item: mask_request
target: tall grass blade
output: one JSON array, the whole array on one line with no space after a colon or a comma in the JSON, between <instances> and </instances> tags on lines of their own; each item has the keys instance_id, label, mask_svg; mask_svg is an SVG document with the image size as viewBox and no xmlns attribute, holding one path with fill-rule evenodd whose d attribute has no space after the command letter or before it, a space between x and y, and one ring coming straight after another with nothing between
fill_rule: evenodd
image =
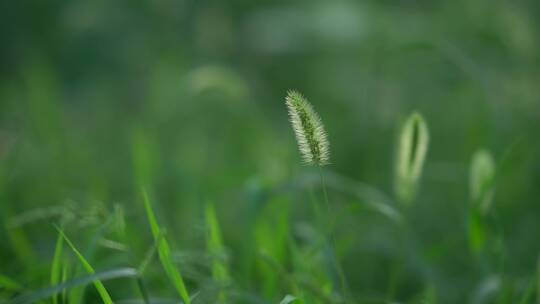
<instances>
[{"instance_id":1,"label":"tall grass blade","mask_svg":"<svg viewBox=\"0 0 540 304\"><path fill-rule=\"evenodd\" d=\"M478 255L484 247L486 240L487 235L486 226L483 219L481 215L476 208L471 208L469 212L468 231L468 235L469 245L472 252Z\"/></svg>"},{"instance_id":2,"label":"tall grass blade","mask_svg":"<svg viewBox=\"0 0 540 304\"><path fill-rule=\"evenodd\" d=\"M67 282L70 275L71 268L71 264L69 260L64 260L62 268L62 273L61 282L63 283ZM61 296L63 300L63 303L67 303L67 299L69 299L69 295L67 290L65 289L61 292Z\"/></svg>"},{"instance_id":3,"label":"tall grass blade","mask_svg":"<svg viewBox=\"0 0 540 304\"><path fill-rule=\"evenodd\" d=\"M24 294L12 300L9 304L26 304L35 303L39 301L44 300L64 291L79 286L85 286L91 283L97 284L95 283L120 278L132 278L137 276L137 271L132 268L120 268L102 272L93 273L89 275L73 279L60 284L39 290L29 294Z\"/></svg>"},{"instance_id":4,"label":"tall grass blade","mask_svg":"<svg viewBox=\"0 0 540 304\"><path fill-rule=\"evenodd\" d=\"M91 274L95 274L95 270L93 268L89 263L73 244L58 226L57 229L68 245L70 247L77 257L86 271ZM112 304L113 302L109 294L104 286L100 280L95 280L94 284L100 296L105 304Z\"/></svg>"},{"instance_id":5,"label":"tall grass blade","mask_svg":"<svg viewBox=\"0 0 540 304\"><path fill-rule=\"evenodd\" d=\"M59 232L57 239L53 259L51 266L51 276L50 280L51 286L57 285L60 281L62 274L62 266L63 244L63 237ZM58 304L58 298L56 294L52 300L53 304Z\"/></svg>"},{"instance_id":6,"label":"tall grass blade","mask_svg":"<svg viewBox=\"0 0 540 304\"><path fill-rule=\"evenodd\" d=\"M256 219L255 225L253 228L253 235L255 242L255 247L259 256L266 256L268 260L272 260L275 264L271 265L259 258L256 263L257 279L261 286L261 292L265 297L270 298L280 291L284 282L278 270L278 265L282 265L286 263L287 253L287 242L290 231L289 226L289 205L287 200L280 197L270 201L260 213Z\"/></svg>"},{"instance_id":7,"label":"tall grass blade","mask_svg":"<svg viewBox=\"0 0 540 304\"><path fill-rule=\"evenodd\" d=\"M226 287L229 285L230 279L226 263L226 253L224 248L220 229L215 210L212 204L208 203L205 209L205 216L207 227L207 249L212 259L212 276L215 282L219 284L218 303L226 303L227 301Z\"/></svg>"},{"instance_id":8,"label":"tall grass blade","mask_svg":"<svg viewBox=\"0 0 540 304\"><path fill-rule=\"evenodd\" d=\"M165 238L160 235L162 235L161 230L158 224L153 211L151 205L147 192L143 190L143 198L146 211L152 234L156 242L158 242L158 254L162 265L169 278L172 282L179 295L185 304L190 304L191 302L189 295L181 275L179 271L172 262L171 258L169 245Z\"/></svg>"},{"instance_id":9,"label":"tall grass blade","mask_svg":"<svg viewBox=\"0 0 540 304\"><path fill-rule=\"evenodd\" d=\"M429 134L427 125L421 114L415 112L409 116L402 128L400 133L397 153L396 167L395 186L396 195L401 203L408 204L414 200L416 196L428 148L429 140Z\"/></svg>"}]
</instances>

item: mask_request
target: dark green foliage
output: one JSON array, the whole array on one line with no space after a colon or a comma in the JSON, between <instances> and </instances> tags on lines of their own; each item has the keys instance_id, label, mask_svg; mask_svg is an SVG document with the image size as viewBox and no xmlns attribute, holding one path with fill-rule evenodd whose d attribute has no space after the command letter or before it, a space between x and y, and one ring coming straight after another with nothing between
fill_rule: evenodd
<instances>
[{"instance_id":1,"label":"dark green foliage","mask_svg":"<svg viewBox=\"0 0 540 304\"><path fill-rule=\"evenodd\" d=\"M0 1L0 263L0 303L23 299L60 304L102 303L102 297L93 285L98 279L115 303L245 303L276 304L283 300L306 304L349 303L540 303L539 257L540 253L540 141L540 1L438 0L394 1L385 0L287 1L48 1ZM324 198L316 166L301 166L283 95L292 87L302 93L312 105L298 108L300 121L312 140L318 138L311 109L319 113L332 146L331 165L323 169L330 208L317 207L324 226L319 224L312 202ZM421 114L429 128L429 147L419 177L411 167L398 179L395 155L403 124L414 110ZM90 276L63 238L59 238L52 225L59 225L96 273ZM413 164L420 140L419 123L414 124L407 164ZM321 155L312 161L323 164L322 144L307 140L308 150ZM151 191L152 206L145 211L140 192L141 186ZM492 161L471 161L481 148L490 153ZM341 265L348 288L341 288L335 265ZM321 226L331 229L336 246L329 246ZM157 216L152 229L149 224L149 210Z\"/></svg>"}]
</instances>

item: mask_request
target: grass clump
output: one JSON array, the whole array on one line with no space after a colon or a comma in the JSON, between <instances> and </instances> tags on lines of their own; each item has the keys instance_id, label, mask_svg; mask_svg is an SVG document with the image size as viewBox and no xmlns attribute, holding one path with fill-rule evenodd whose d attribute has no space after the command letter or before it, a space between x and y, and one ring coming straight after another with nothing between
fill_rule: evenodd
<instances>
[{"instance_id":1,"label":"grass clump","mask_svg":"<svg viewBox=\"0 0 540 304\"><path fill-rule=\"evenodd\" d=\"M294 90L287 92L286 102L292 127L294 131L303 162L309 165L315 165L318 169L323 196L326 209L327 219L324 219L315 209L321 230L326 235L327 241L325 247L331 252L332 268L338 278L341 291L343 296L347 294L346 281L345 276L338 259L336 252L336 242L332 230L332 226L335 219L330 206L326 184L322 167L330 163L330 146L324 126L320 117L306 98L302 94Z\"/></svg>"}]
</instances>

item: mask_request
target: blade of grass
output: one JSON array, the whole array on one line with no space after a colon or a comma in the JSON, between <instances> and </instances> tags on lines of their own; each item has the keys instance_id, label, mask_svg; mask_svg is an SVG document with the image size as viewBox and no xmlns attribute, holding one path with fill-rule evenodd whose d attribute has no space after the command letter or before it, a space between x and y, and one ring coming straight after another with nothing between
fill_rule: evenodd
<instances>
[{"instance_id":1,"label":"blade of grass","mask_svg":"<svg viewBox=\"0 0 540 304\"><path fill-rule=\"evenodd\" d=\"M280 304L288 304L299 301L298 298L295 297L291 295L286 295L282 301L281 300Z\"/></svg>"},{"instance_id":2,"label":"blade of grass","mask_svg":"<svg viewBox=\"0 0 540 304\"><path fill-rule=\"evenodd\" d=\"M85 246L84 251L87 256L93 256L98 246L99 240L103 237L105 232L108 228L113 222L113 216L107 216L103 224L100 225L95 228ZM69 298L67 302L71 304L79 304L83 303L84 287L71 289L69 294ZM73 275L76 275L80 273L80 268L83 268L80 262L73 269ZM82 271L86 271L85 269Z\"/></svg>"},{"instance_id":3,"label":"blade of grass","mask_svg":"<svg viewBox=\"0 0 540 304\"><path fill-rule=\"evenodd\" d=\"M289 202L283 198L276 198L268 203L262 211L258 214L253 231L254 244L259 254L263 254L268 256L275 260L277 264L285 264L287 257L287 239L290 232L289 223ZM271 298L276 294L281 291L285 282L281 280L275 268L260 260L256 262L257 278L261 285L261 290L264 297Z\"/></svg>"},{"instance_id":4,"label":"blade of grass","mask_svg":"<svg viewBox=\"0 0 540 304\"><path fill-rule=\"evenodd\" d=\"M533 301L533 296L535 292L536 279L533 277L527 288L523 294L519 303L522 304L532 303L534 300Z\"/></svg>"},{"instance_id":5,"label":"blade of grass","mask_svg":"<svg viewBox=\"0 0 540 304\"><path fill-rule=\"evenodd\" d=\"M229 283L229 276L226 263L225 262L225 249L223 245L221 233L215 210L212 204L208 203L205 209L205 217L208 231L207 242L207 248L212 260L212 276L215 282L219 283L219 288L218 303L226 303L227 296L225 288Z\"/></svg>"},{"instance_id":6,"label":"blade of grass","mask_svg":"<svg viewBox=\"0 0 540 304\"><path fill-rule=\"evenodd\" d=\"M38 301L46 299L63 291L79 286L83 286L94 283L120 278L131 278L137 276L137 271L132 268L121 268L102 272L94 273L89 275L73 279L54 286L38 290L29 294L24 294L12 300L9 304L26 304L35 303Z\"/></svg>"},{"instance_id":7,"label":"blade of grass","mask_svg":"<svg viewBox=\"0 0 540 304\"><path fill-rule=\"evenodd\" d=\"M143 190L143 199L151 231L155 241L158 242L158 253L162 266L169 277L178 293L185 304L190 304L191 302L190 298L182 277L179 271L173 263L170 254L170 248L167 240L163 237L161 237L161 230L158 224L153 211L151 205L147 192Z\"/></svg>"},{"instance_id":8,"label":"blade of grass","mask_svg":"<svg viewBox=\"0 0 540 304\"><path fill-rule=\"evenodd\" d=\"M149 296L144 283L142 279L142 277L138 276L136 279L137 286L140 292L143 299L144 304L149 304L150 302Z\"/></svg>"},{"instance_id":9,"label":"blade of grass","mask_svg":"<svg viewBox=\"0 0 540 304\"><path fill-rule=\"evenodd\" d=\"M78 258L86 271L91 274L95 274L95 270L73 244L59 227L56 227L57 230ZM109 294L104 286L100 280L95 280L94 284L104 303L107 304L112 304L113 302Z\"/></svg>"},{"instance_id":10,"label":"blade of grass","mask_svg":"<svg viewBox=\"0 0 540 304\"><path fill-rule=\"evenodd\" d=\"M17 282L10 278L6 276L0 274L0 289L11 290L16 291L22 289L22 288Z\"/></svg>"},{"instance_id":11,"label":"blade of grass","mask_svg":"<svg viewBox=\"0 0 540 304\"><path fill-rule=\"evenodd\" d=\"M143 260L139 265L138 270L138 271L141 276L143 275L152 259L158 248L159 243L164 235L163 236L163 231L160 231L160 235L154 241L154 245L147 251Z\"/></svg>"},{"instance_id":12,"label":"blade of grass","mask_svg":"<svg viewBox=\"0 0 540 304\"><path fill-rule=\"evenodd\" d=\"M162 234L160 234L160 235L155 242L154 240L154 245L149 249L145 255L145 257L137 269L138 269L139 276L137 279L137 286L143 298L143 300L145 304L149 304L150 303L150 299L143 280L142 277L147 267L154 256L155 252L156 254L158 244L161 238L162 238Z\"/></svg>"},{"instance_id":13,"label":"blade of grass","mask_svg":"<svg viewBox=\"0 0 540 304\"><path fill-rule=\"evenodd\" d=\"M37 258L36 257L31 244L27 236L21 228L13 228L5 227L5 229L10 246L15 253L15 257L20 261L21 265L34 265Z\"/></svg>"},{"instance_id":14,"label":"blade of grass","mask_svg":"<svg viewBox=\"0 0 540 304\"><path fill-rule=\"evenodd\" d=\"M330 170L325 170L325 181L328 187L329 188L340 193L356 198L360 202L364 204L371 209L380 213L396 223L401 223L403 220L403 216L397 208L395 208L395 203L391 198L381 191L367 184L353 180L344 176L342 176ZM320 184L320 174L313 172L300 177L301 186L318 185Z\"/></svg>"},{"instance_id":15,"label":"blade of grass","mask_svg":"<svg viewBox=\"0 0 540 304\"><path fill-rule=\"evenodd\" d=\"M62 283L64 283L69 280L68 279L70 274L71 266L69 265L71 265L69 260L65 260L63 264L62 271L62 279L61 277ZM67 303L68 295L68 293L66 289L64 289L61 294L62 298L62 303Z\"/></svg>"},{"instance_id":16,"label":"blade of grass","mask_svg":"<svg viewBox=\"0 0 540 304\"><path fill-rule=\"evenodd\" d=\"M540 304L540 258L539 258L537 266L536 277L536 295L537 299L536 300L537 304Z\"/></svg>"},{"instance_id":17,"label":"blade of grass","mask_svg":"<svg viewBox=\"0 0 540 304\"><path fill-rule=\"evenodd\" d=\"M51 266L51 276L50 280L51 286L54 286L58 284L60 280L62 270L61 267L61 263L63 251L63 239L61 234L59 232L57 239L54 253L53 260ZM53 304L57 304L58 302L58 297L59 296L55 295L52 300Z\"/></svg>"}]
</instances>

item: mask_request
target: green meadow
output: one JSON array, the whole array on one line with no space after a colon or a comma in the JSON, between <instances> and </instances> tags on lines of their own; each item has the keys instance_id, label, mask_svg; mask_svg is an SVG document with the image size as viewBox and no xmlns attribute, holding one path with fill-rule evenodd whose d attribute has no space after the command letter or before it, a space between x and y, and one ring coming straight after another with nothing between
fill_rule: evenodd
<instances>
[{"instance_id":1,"label":"green meadow","mask_svg":"<svg viewBox=\"0 0 540 304\"><path fill-rule=\"evenodd\" d=\"M241 0L53 1L23 0L0 3L0 303L95 304L339 304L454 304L540 304L540 1L530 0L417 0L253 1Z\"/></svg>"}]
</instances>

